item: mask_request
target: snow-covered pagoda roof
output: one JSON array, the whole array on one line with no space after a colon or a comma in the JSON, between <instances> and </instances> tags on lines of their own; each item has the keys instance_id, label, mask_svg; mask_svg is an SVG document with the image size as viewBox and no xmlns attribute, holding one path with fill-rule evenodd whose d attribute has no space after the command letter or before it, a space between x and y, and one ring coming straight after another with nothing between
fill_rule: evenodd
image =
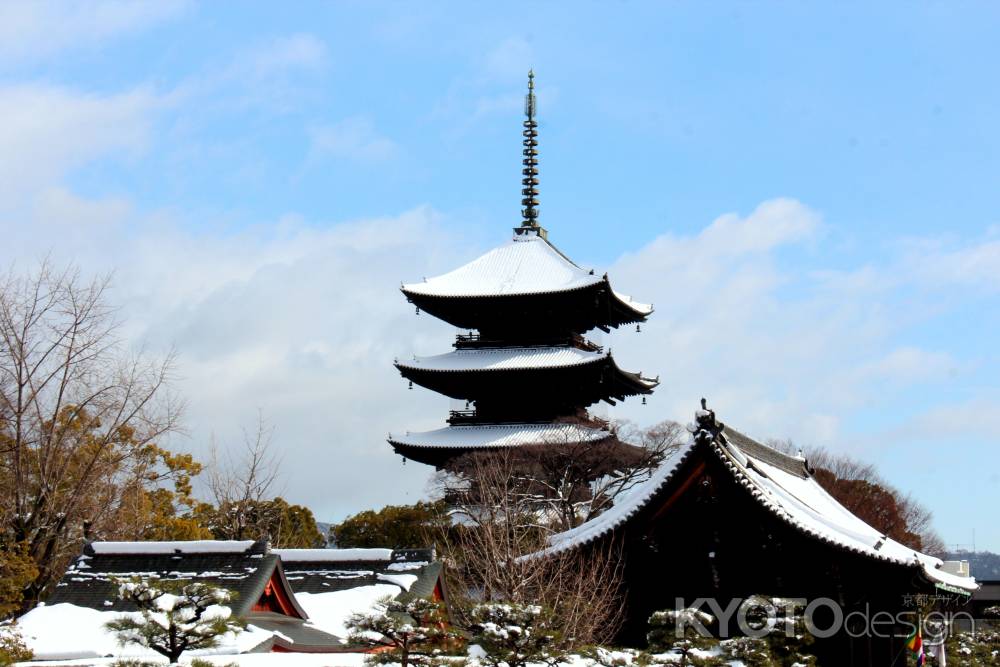
<instances>
[{"instance_id":1,"label":"snow-covered pagoda roof","mask_svg":"<svg viewBox=\"0 0 1000 667\"><path fill-rule=\"evenodd\" d=\"M550 537L550 547L541 553L558 553L593 542L625 524L651 504L675 477L675 473L699 450L718 457L737 482L761 505L795 529L822 541L874 559L919 568L931 582L971 592L978 587L974 579L946 572L940 559L920 553L888 537L854 515L829 494L811 474L803 458L785 454L758 442L727 426L706 438L703 428L664 461L647 482L635 488L605 513L575 528Z\"/></svg>"},{"instance_id":2,"label":"snow-covered pagoda roof","mask_svg":"<svg viewBox=\"0 0 1000 667\"><path fill-rule=\"evenodd\" d=\"M481 449L525 446L543 444L599 441L612 437L611 431L574 424L559 423L555 424L500 424L478 425L457 425L431 431L389 435L389 443L410 447L431 448Z\"/></svg>"},{"instance_id":3,"label":"snow-covered pagoda roof","mask_svg":"<svg viewBox=\"0 0 1000 667\"><path fill-rule=\"evenodd\" d=\"M610 357L610 352L589 351L567 346L540 346L534 347L483 348L477 349L460 349L444 354L425 357L415 357L396 361L397 366L430 371L497 371L554 368L575 366L600 362ZM655 386L655 382L649 381L651 386Z\"/></svg>"},{"instance_id":4,"label":"snow-covered pagoda roof","mask_svg":"<svg viewBox=\"0 0 1000 667\"><path fill-rule=\"evenodd\" d=\"M578 266L537 233L522 233L514 236L511 241L490 251L469 263L446 274L426 279L421 283L403 284L402 291L409 296L448 297L493 297L541 294L572 291L599 284L607 279ZM614 291L614 296L638 315L645 316L652 312L652 306L634 301L627 296Z\"/></svg>"}]
</instances>

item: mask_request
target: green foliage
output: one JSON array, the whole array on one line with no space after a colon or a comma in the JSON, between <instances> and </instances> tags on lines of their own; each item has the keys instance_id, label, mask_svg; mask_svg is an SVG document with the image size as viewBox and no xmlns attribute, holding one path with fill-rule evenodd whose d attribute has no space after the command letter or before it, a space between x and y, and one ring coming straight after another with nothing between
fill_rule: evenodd
<instances>
[{"instance_id":1,"label":"green foliage","mask_svg":"<svg viewBox=\"0 0 1000 667\"><path fill-rule=\"evenodd\" d=\"M7 667L21 661L25 661L30 660L33 656L32 652L25 644L15 625L13 624L4 624L0 626L0 667Z\"/></svg>"},{"instance_id":2,"label":"green foliage","mask_svg":"<svg viewBox=\"0 0 1000 667\"><path fill-rule=\"evenodd\" d=\"M111 665L111 667L162 667L162 663L146 661L138 659L126 658L115 660Z\"/></svg>"},{"instance_id":3,"label":"green foliage","mask_svg":"<svg viewBox=\"0 0 1000 667\"><path fill-rule=\"evenodd\" d=\"M23 592L25 587L37 577L38 569L34 561L29 554L26 543L0 545L0 619L7 617L19 609L23 600Z\"/></svg>"},{"instance_id":4,"label":"green foliage","mask_svg":"<svg viewBox=\"0 0 1000 667\"><path fill-rule=\"evenodd\" d=\"M449 526L450 520L444 500L435 502L419 502L413 505L397 506L387 506L377 511L367 510L350 517L331 528L332 537L339 548L417 548L429 545L438 531Z\"/></svg>"},{"instance_id":5,"label":"green foliage","mask_svg":"<svg viewBox=\"0 0 1000 667\"><path fill-rule=\"evenodd\" d=\"M951 637L946 643L947 661L948 667L977 667L1000 666L1000 631L993 629L980 629L975 632L962 632Z\"/></svg>"},{"instance_id":6,"label":"green foliage","mask_svg":"<svg viewBox=\"0 0 1000 667\"><path fill-rule=\"evenodd\" d=\"M275 548L320 548L326 545L326 540L318 528L313 514L310 509L299 505L291 505L280 496L271 500L227 502L217 507L202 503L196 510L196 517L202 524L210 527L212 536L221 540L254 540L267 539Z\"/></svg>"},{"instance_id":7,"label":"green foliage","mask_svg":"<svg viewBox=\"0 0 1000 667\"><path fill-rule=\"evenodd\" d=\"M763 629L769 621L768 608L775 612L773 629L762 637L743 636L720 640L711 635L707 636L698 630L700 626L711 633L715 624L715 618L703 611L691 608L656 612L649 619L650 630L647 637L651 650L670 654L678 664L702 667L713 667L737 662L749 667L809 667L816 664L816 658L807 652L814 639L807 631L802 606L785 599L753 596L744 601L747 625L752 629Z\"/></svg>"},{"instance_id":8,"label":"green foliage","mask_svg":"<svg viewBox=\"0 0 1000 667\"><path fill-rule=\"evenodd\" d=\"M415 598L405 601L388 597L379 601L374 610L367 614L353 613L346 623L350 631L349 641L354 644L380 650L365 657L368 664L391 664L398 663L403 667L410 665L431 665L444 648L458 640L457 635L446 629L446 618L440 603L422 598Z\"/></svg>"},{"instance_id":9,"label":"green foliage","mask_svg":"<svg viewBox=\"0 0 1000 667\"><path fill-rule=\"evenodd\" d=\"M529 663L543 662L549 664L557 664L566 657L559 647L561 638L555 629L551 614L538 605L506 603L484 603L475 606L471 611L470 635L469 643L479 645L486 654L481 660L492 667L524 667Z\"/></svg>"},{"instance_id":10,"label":"green foliage","mask_svg":"<svg viewBox=\"0 0 1000 667\"><path fill-rule=\"evenodd\" d=\"M223 606L232 599L229 591L200 583L189 583L181 581L159 582L155 585L139 580L119 582L119 597L134 603L141 613L141 621L127 615L108 623L106 627L117 634L119 642L123 645L134 643L151 649L175 662L185 650L216 647L221 636L229 632L240 632L245 626L244 621L232 617L229 609Z\"/></svg>"},{"instance_id":11,"label":"green foliage","mask_svg":"<svg viewBox=\"0 0 1000 667\"><path fill-rule=\"evenodd\" d=\"M689 665L697 667L714 667L726 664L719 655L719 640L701 633L698 628L710 629L715 623L714 616L692 607L680 610L666 610L655 612L648 620L650 629L647 635L650 651L663 652L671 655L672 661L681 666Z\"/></svg>"}]
</instances>

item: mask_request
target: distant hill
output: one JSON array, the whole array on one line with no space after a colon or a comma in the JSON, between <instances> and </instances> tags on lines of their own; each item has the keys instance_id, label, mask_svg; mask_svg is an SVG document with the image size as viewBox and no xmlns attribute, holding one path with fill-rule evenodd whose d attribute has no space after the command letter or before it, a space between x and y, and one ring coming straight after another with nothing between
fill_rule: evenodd
<instances>
[{"instance_id":1,"label":"distant hill","mask_svg":"<svg viewBox=\"0 0 1000 667\"><path fill-rule=\"evenodd\" d=\"M335 547L330 534L330 529L333 524L332 523L316 521L317 528L323 535L327 540L327 547L331 548Z\"/></svg>"},{"instance_id":2,"label":"distant hill","mask_svg":"<svg viewBox=\"0 0 1000 667\"><path fill-rule=\"evenodd\" d=\"M950 552L945 555L945 560L968 560L970 564L970 574L978 579L987 580L1000 580L1000 554L984 551L972 552L962 550L954 552Z\"/></svg>"}]
</instances>

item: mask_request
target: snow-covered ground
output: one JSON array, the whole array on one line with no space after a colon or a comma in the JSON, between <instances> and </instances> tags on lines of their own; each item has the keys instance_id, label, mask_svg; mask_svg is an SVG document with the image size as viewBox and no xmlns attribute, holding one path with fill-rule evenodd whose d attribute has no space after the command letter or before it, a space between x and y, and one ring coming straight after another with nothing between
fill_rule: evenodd
<instances>
[{"instance_id":1,"label":"snow-covered ground","mask_svg":"<svg viewBox=\"0 0 1000 667\"><path fill-rule=\"evenodd\" d=\"M72 658L82 658L84 662L68 662L64 664L108 664L95 659L107 656L118 658L155 657L155 653L136 645L120 646L114 634L105 629L105 624L122 616L122 612L103 611L62 603L37 607L18 619L18 627L26 643L38 659L49 661ZM319 594L299 593L295 597L309 616L308 624L321 630L342 638L347 636L346 621L350 613L370 611L380 598L398 596L401 586L381 582L375 585ZM207 657L217 654L224 657L222 663L233 662L239 653L250 650L268 640L273 633L251 625L244 631L233 636L228 634L217 648L186 653L185 657ZM302 665L353 665L352 658L342 658L326 654L326 662L303 662ZM240 656L240 664L255 665L254 656ZM244 657L252 661L247 663L242 662ZM47 662L43 664L61 664L65 663Z\"/></svg>"},{"instance_id":2,"label":"snow-covered ground","mask_svg":"<svg viewBox=\"0 0 1000 667\"><path fill-rule=\"evenodd\" d=\"M180 665L188 665L196 657L219 666L235 664L244 667L362 667L365 654L355 653L321 654L272 653L254 654L205 656L190 655L186 654L181 657ZM118 658L107 657L58 661L37 661L18 663L19 667L35 666L40 667L73 666L86 666L103 667L112 665ZM141 659L164 665L168 664L166 659L154 654Z\"/></svg>"}]
</instances>

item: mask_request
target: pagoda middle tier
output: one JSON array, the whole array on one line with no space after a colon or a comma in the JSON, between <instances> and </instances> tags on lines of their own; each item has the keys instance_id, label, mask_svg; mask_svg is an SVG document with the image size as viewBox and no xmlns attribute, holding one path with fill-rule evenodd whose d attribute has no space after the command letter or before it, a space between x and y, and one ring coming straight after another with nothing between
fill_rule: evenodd
<instances>
[{"instance_id":1,"label":"pagoda middle tier","mask_svg":"<svg viewBox=\"0 0 1000 667\"><path fill-rule=\"evenodd\" d=\"M395 365L403 376L414 383L455 399L462 399L475 405L474 415L461 420L488 423L549 420L576 414L579 410L602 400L612 405L628 396L650 393L659 381L621 370L609 352L564 345L562 346L461 348L447 354L396 361ZM531 387L532 401L512 401L510 397L520 395L525 387Z\"/></svg>"}]
</instances>

